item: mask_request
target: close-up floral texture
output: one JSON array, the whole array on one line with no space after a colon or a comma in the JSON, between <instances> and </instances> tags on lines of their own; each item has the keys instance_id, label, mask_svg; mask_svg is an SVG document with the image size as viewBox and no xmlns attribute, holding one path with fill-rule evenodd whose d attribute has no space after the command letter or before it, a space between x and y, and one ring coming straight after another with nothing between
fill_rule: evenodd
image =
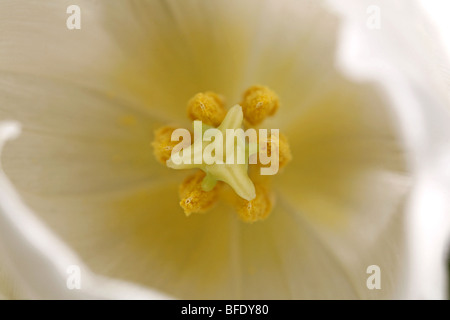
<instances>
[{"instance_id":1,"label":"close-up floral texture","mask_svg":"<svg viewBox=\"0 0 450 320\"><path fill-rule=\"evenodd\" d=\"M446 257L449 242L450 182L450 82L448 57L435 30L416 0L341 0L329 1L291 0L0 0L0 298L9 299L167 299L446 299L447 290ZM252 143L231 145L234 151L248 153L244 164L175 164L170 155L179 142L171 140L174 130L181 127L193 132L193 122L203 120L203 129L268 129L267 146L251 152ZM277 174L260 175L265 166L248 161L262 152L280 155ZM271 129L279 129L279 140L270 135ZM80 285L70 286L76 272ZM71 19L79 19L76 27L70 29ZM374 269L378 278L370 278Z\"/></svg>"}]
</instances>

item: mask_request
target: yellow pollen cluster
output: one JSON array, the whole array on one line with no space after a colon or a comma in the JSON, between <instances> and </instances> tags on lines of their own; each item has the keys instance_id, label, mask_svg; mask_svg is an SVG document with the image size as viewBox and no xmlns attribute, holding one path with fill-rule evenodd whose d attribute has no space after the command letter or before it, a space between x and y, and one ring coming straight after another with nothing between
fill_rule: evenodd
<instances>
[{"instance_id":1,"label":"yellow pollen cluster","mask_svg":"<svg viewBox=\"0 0 450 320\"><path fill-rule=\"evenodd\" d=\"M199 93L197 94L189 100L187 109L188 117L192 120L200 120L204 123L215 127L219 126L225 117L226 111L224 106L223 99L218 95L212 92L206 92L204 93Z\"/></svg>"},{"instance_id":2,"label":"yellow pollen cluster","mask_svg":"<svg viewBox=\"0 0 450 320\"><path fill-rule=\"evenodd\" d=\"M274 115L279 108L280 104L279 99L275 92L264 86L258 86L251 86L249 89L245 91L241 105L243 109L244 116L246 120L249 124L254 126L260 124L266 117Z\"/></svg>"},{"instance_id":3,"label":"yellow pollen cluster","mask_svg":"<svg viewBox=\"0 0 450 320\"><path fill-rule=\"evenodd\" d=\"M152 143L153 148L155 157L161 163L165 164L167 160L171 157L171 153L173 149L178 143L177 141L171 141L172 132L176 129L172 127L166 126L158 129L154 132L155 139Z\"/></svg>"},{"instance_id":4,"label":"yellow pollen cluster","mask_svg":"<svg viewBox=\"0 0 450 320\"><path fill-rule=\"evenodd\" d=\"M274 148L276 153L278 151L279 167L280 169L286 166L286 164L292 160L292 156L291 152L286 136L280 133L277 139L272 135L269 137L257 137L263 141L264 149L266 149L268 157L270 157L272 153L272 148Z\"/></svg>"},{"instance_id":5,"label":"yellow pollen cluster","mask_svg":"<svg viewBox=\"0 0 450 320\"><path fill-rule=\"evenodd\" d=\"M268 217L274 206L274 196L270 189L267 176L263 179L253 175L257 170L251 170L253 179L249 178L249 169L263 166L259 164L249 164L249 159L256 155L249 151L244 163L237 164L221 163L179 163L172 159L172 150L180 141L171 141L171 137L175 128L169 127L164 127L155 131L155 137L152 144L155 156L160 162L173 169L198 169L195 173L187 177L179 187L180 205L188 217L193 213L202 213L210 210L219 199L223 199L233 207L242 221L250 223L263 220ZM279 100L276 94L268 88L263 86L254 86L245 91L241 105L236 105L227 111L224 106L223 99L218 94L211 92L198 93L189 100L187 110L188 116L192 121L199 120L204 124L217 128L225 137L226 129L244 129L244 124L253 126L261 123L266 117L274 115L279 107ZM272 135L268 137L258 137L259 143L256 152L264 152L269 158L274 151L279 153L279 168L283 167L293 158L285 135L279 134L279 139ZM201 143L199 139L182 146L187 153L195 155L209 146ZM235 151L249 149L253 142L249 144L242 141L238 141L231 145ZM225 190L232 190L232 196L225 196ZM222 188L226 183L230 188Z\"/></svg>"},{"instance_id":6,"label":"yellow pollen cluster","mask_svg":"<svg viewBox=\"0 0 450 320\"><path fill-rule=\"evenodd\" d=\"M192 213L203 213L209 209L217 202L221 185L220 183L217 183L213 189L207 192L202 189L202 182L206 175L203 171L200 170L195 173L189 176L184 180L180 186L179 190L180 200L181 198L180 205L184 210L185 214L188 216Z\"/></svg>"},{"instance_id":7,"label":"yellow pollen cluster","mask_svg":"<svg viewBox=\"0 0 450 320\"><path fill-rule=\"evenodd\" d=\"M255 183L256 192L256 196L252 201L248 201L239 197L234 197L233 205L239 216L241 220L245 222L250 223L263 220L267 218L271 212L273 208L274 202L274 196L267 185L263 183L259 182Z\"/></svg>"}]
</instances>

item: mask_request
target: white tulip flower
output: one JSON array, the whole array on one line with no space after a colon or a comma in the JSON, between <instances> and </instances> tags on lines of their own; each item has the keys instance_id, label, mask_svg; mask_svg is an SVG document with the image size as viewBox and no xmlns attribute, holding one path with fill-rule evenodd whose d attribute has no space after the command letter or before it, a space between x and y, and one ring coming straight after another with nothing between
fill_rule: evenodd
<instances>
[{"instance_id":1,"label":"white tulip flower","mask_svg":"<svg viewBox=\"0 0 450 320\"><path fill-rule=\"evenodd\" d=\"M0 10L0 299L29 299L369 299L446 298L445 252L449 234L450 142L450 102L447 61L438 40L415 1L363 0L310 1L306 0L192 0L66 1L2 0ZM189 128L197 118L216 128L279 128L280 171L275 175L261 178L249 163L226 167L196 166L194 171L181 170L170 161L170 128Z\"/></svg>"}]
</instances>

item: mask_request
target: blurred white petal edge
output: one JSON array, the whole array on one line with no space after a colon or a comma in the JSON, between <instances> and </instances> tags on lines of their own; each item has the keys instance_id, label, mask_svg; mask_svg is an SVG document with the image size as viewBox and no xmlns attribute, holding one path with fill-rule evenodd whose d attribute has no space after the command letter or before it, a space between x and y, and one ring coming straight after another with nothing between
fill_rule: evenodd
<instances>
[{"instance_id":1,"label":"blurred white petal edge","mask_svg":"<svg viewBox=\"0 0 450 320\"><path fill-rule=\"evenodd\" d=\"M23 202L0 166L0 249L5 255L0 258L0 262L6 264L5 268L14 279L14 284L21 287L17 289L27 296L19 298L58 299L167 299L170 298L161 294L132 284L94 275L69 248L60 241L33 213ZM19 123L11 121L0 122L0 155L6 141L16 138L20 135L21 127ZM77 266L80 270L80 289L68 289L67 282L69 276L68 271L70 266Z\"/></svg>"},{"instance_id":2,"label":"blurred white petal edge","mask_svg":"<svg viewBox=\"0 0 450 320\"><path fill-rule=\"evenodd\" d=\"M337 52L337 64L343 73L357 81L369 81L375 83L385 92L395 108L402 129L404 142L415 157L412 164L415 172L415 186L407 209L409 217L407 228L408 232L407 237L409 261L404 277L407 285L399 297L403 299L446 299L448 290L447 259L450 243L450 170L448 166L450 162L450 108L445 91L445 78L450 69L443 45L419 8L418 3L414 1L380 1L376 3L383 10L397 6L408 11L414 18L418 18L430 34L434 47L430 48L423 45L423 38L412 32L408 32L408 23L404 24L399 32L409 38L409 42L416 50L403 46L386 48L387 38L385 33L370 30L364 25L366 9L371 3L367 1L352 0L338 1L328 0L328 6L342 17ZM401 60L415 54L418 60L414 70L406 70ZM396 20L388 17L388 23L394 24ZM404 14L399 19L405 18Z\"/></svg>"}]
</instances>

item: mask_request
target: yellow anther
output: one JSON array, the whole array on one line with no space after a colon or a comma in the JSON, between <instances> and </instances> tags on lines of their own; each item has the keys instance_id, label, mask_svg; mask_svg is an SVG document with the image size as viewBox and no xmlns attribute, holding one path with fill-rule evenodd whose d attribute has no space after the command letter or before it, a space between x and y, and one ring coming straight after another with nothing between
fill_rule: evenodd
<instances>
[{"instance_id":1,"label":"yellow anther","mask_svg":"<svg viewBox=\"0 0 450 320\"><path fill-rule=\"evenodd\" d=\"M253 86L245 91L241 105L242 106L245 120L251 125L257 125L261 123L266 117L274 115L278 109L280 104L279 99L275 92L264 86Z\"/></svg>"},{"instance_id":2,"label":"yellow anther","mask_svg":"<svg viewBox=\"0 0 450 320\"><path fill-rule=\"evenodd\" d=\"M179 190L180 200L181 198L180 205L184 210L187 217L192 213L201 213L206 211L212 207L217 201L221 184L218 182L212 190L207 192L202 190L202 182L206 175L203 171L199 170L194 174L189 176L184 180L180 186Z\"/></svg>"},{"instance_id":3,"label":"yellow anther","mask_svg":"<svg viewBox=\"0 0 450 320\"><path fill-rule=\"evenodd\" d=\"M154 134L155 138L152 144L154 150L154 154L157 160L162 163L166 165L166 162L171 156L172 149L180 142L176 141L171 141L171 137L172 133L175 129L175 128L169 126L165 126L155 130Z\"/></svg>"},{"instance_id":4,"label":"yellow anther","mask_svg":"<svg viewBox=\"0 0 450 320\"><path fill-rule=\"evenodd\" d=\"M187 109L188 111L188 115L191 120L201 120L204 124L211 125L217 127L223 120L225 118L226 112L224 105L223 100L220 96L213 92L207 92L203 93L199 93L189 100Z\"/></svg>"},{"instance_id":5,"label":"yellow anther","mask_svg":"<svg viewBox=\"0 0 450 320\"><path fill-rule=\"evenodd\" d=\"M283 134L279 133L278 138L274 135L272 135L269 137L259 137L266 150L259 150L260 152L263 151L267 152L267 156L271 158L272 151L273 147L275 152L278 152L279 156L278 155L279 167L280 169L284 167L288 163L292 160L292 155L289 144L286 137Z\"/></svg>"},{"instance_id":6,"label":"yellow anther","mask_svg":"<svg viewBox=\"0 0 450 320\"><path fill-rule=\"evenodd\" d=\"M271 212L274 204L274 197L267 184L261 183L255 183L256 192L256 196L253 200L249 201L236 197L233 204L241 220L245 222L250 223L263 220L267 218Z\"/></svg>"}]
</instances>

